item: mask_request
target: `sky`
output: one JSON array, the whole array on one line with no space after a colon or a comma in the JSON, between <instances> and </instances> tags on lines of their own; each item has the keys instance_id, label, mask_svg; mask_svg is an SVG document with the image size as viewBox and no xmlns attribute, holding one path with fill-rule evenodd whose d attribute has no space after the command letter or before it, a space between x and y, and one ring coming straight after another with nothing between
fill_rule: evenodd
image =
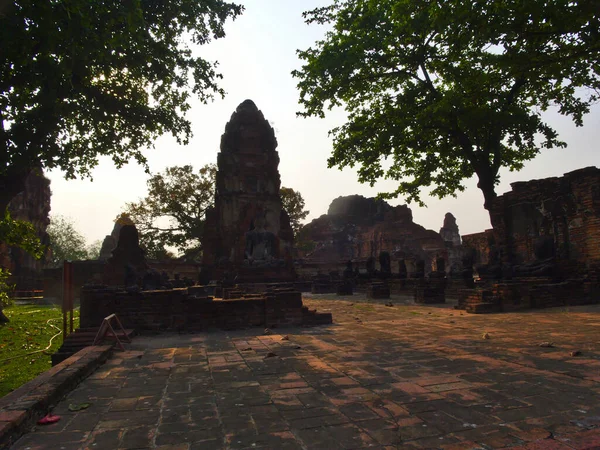
<instances>
[{"instance_id":1,"label":"sky","mask_svg":"<svg viewBox=\"0 0 600 450\"><path fill-rule=\"evenodd\" d=\"M209 163L216 163L222 133L235 108L246 99L252 99L274 127L279 146L281 184L299 191L305 199L309 221L326 213L331 201L340 196L359 194L367 197L396 189L392 181L382 181L373 187L358 183L355 170L327 169L327 159L333 148L327 131L343 123L344 115L338 110L324 119L295 117L299 110L297 82L291 75L292 70L300 68L301 62L296 55L296 49L306 49L322 38L325 31L323 27L305 24L301 15L303 11L328 4L329 0L284 1L280 0L237 0L246 7L242 16L226 25L226 37L194 50L205 59L219 62L218 70L224 76L219 85L226 90L226 97L205 105L196 101L188 115L194 135L188 146L181 146L169 135L158 139L154 148L145 151L151 172L156 173L170 166L190 164L197 168ZM146 195L148 174L135 161L118 170L107 158L93 172L93 180L65 180L61 171L48 172L52 191L51 214L70 217L89 243L102 239L113 229L113 221L127 202L137 201ZM545 150L519 172L500 171L501 182L496 192L500 194L509 191L511 182L559 176L579 168L600 165L600 105L596 105L585 118L583 127L576 128L570 120L550 111L545 118L559 133L560 138L569 145L566 149ZM410 203L414 221L438 232L447 211L454 213L461 234L475 233L490 228L489 217L483 206L483 196L476 186L476 179L465 181L466 190L455 198L439 199L425 196L426 209ZM406 203L403 198L388 202L394 205Z\"/></svg>"}]
</instances>

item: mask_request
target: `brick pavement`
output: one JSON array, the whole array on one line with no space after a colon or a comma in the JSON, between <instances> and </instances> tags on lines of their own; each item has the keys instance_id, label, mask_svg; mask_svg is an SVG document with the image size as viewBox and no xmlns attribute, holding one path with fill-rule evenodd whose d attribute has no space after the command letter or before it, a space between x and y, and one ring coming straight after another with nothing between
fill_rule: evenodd
<instances>
[{"instance_id":1,"label":"brick pavement","mask_svg":"<svg viewBox=\"0 0 600 450\"><path fill-rule=\"evenodd\" d=\"M175 334L137 337L124 354L118 352L53 410L64 418L57 424L35 429L16 442L12 449L235 449L271 449L438 448L447 449L490 448L547 449L600 449L600 353L599 348L600 306L594 306L481 316L471 315L446 307L370 304L324 296L325 300L305 300L309 306L334 313L334 325L308 329L272 330L274 334L264 335L262 329L179 335ZM69 403L92 402L90 409L70 413ZM554 347L539 347L543 341L554 342ZM569 355L580 350L581 356Z\"/></svg>"}]
</instances>

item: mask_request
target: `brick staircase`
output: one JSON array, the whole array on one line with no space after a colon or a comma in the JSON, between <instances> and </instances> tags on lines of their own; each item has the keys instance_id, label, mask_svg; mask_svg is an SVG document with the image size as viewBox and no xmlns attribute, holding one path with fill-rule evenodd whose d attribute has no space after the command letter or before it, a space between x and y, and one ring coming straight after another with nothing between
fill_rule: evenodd
<instances>
[{"instance_id":1,"label":"brick staircase","mask_svg":"<svg viewBox=\"0 0 600 450\"><path fill-rule=\"evenodd\" d=\"M306 306L302 306L302 322L303 326L313 326L331 324L332 322L332 313L318 313L315 309L311 310Z\"/></svg>"}]
</instances>

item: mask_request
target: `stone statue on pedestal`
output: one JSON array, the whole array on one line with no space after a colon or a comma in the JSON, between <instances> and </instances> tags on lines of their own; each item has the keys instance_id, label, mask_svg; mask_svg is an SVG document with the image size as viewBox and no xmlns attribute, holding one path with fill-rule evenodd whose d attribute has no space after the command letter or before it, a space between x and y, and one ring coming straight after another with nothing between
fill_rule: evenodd
<instances>
[{"instance_id":1,"label":"stone statue on pedestal","mask_svg":"<svg viewBox=\"0 0 600 450\"><path fill-rule=\"evenodd\" d=\"M246 233L245 259L244 264L250 266L259 267L272 265L278 261L275 258L276 254L276 238L274 234L264 228L264 218L259 215L254 219L254 229Z\"/></svg>"}]
</instances>

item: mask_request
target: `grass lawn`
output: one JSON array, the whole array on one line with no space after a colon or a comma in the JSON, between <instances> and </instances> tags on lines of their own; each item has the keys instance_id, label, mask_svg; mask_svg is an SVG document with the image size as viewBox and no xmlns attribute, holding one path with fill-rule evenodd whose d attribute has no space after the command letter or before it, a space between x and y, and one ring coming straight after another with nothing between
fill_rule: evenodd
<instances>
[{"instance_id":1,"label":"grass lawn","mask_svg":"<svg viewBox=\"0 0 600 450\"><path fill-rule=\"evenodd\" d=\"M62 329L62 313L60 307L43 305L16 305L4 309L4 314L10 319L9 323L0 326L0 398L34 378L51 367L51 355L62 345L62 335L57 336L53 339L51 347L47 350L33 354L26 354L45 349L49 344L50 339ZM74 330L79 326L79 310L74 310ZM8 360L14 357L18 358ZM51 324L58 328L52 327Z\"/></svg>"}]
</instances>

